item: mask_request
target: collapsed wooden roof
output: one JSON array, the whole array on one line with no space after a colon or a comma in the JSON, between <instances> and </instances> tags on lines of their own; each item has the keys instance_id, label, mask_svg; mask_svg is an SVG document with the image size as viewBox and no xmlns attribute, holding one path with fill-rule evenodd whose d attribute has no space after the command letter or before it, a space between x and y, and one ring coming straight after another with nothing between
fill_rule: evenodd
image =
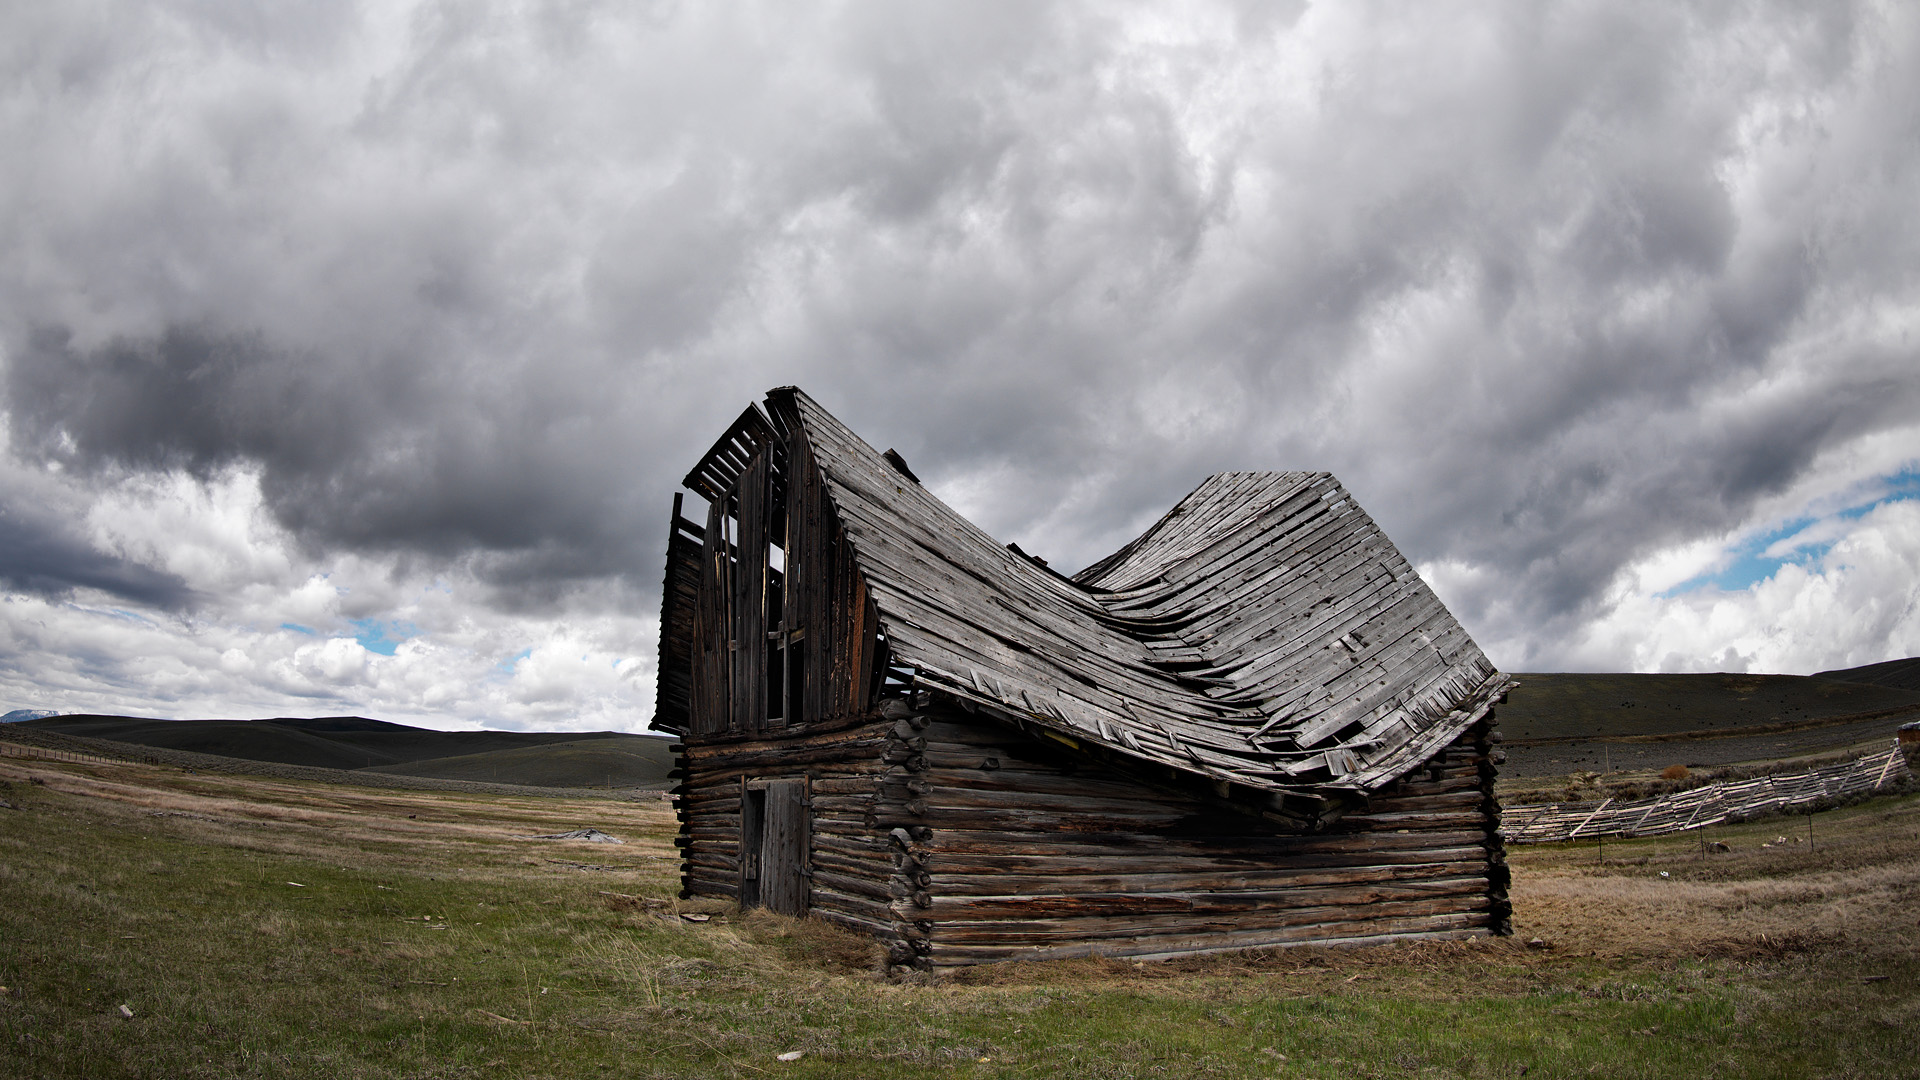
<instances>
[{"instance_id":1,"label":"collapsed wooden roof","mask_svg":"<svg viewBox=\"0 0 1920 1080\"><path fill-rule=\"evenodd\" d=\"M1202 777L1276 793L1365 793L1415 768L1485 715L1509 685L1385 536L1330 474L1307 472L1225 473L1209 478L1142 536L1069 580L999 543L934 497L901 464L887 460L797 388L769 393L773 428L803 433L866 581L894 664L913 667L916 681L1025 725Z\"/></svg>"}]
</instances>

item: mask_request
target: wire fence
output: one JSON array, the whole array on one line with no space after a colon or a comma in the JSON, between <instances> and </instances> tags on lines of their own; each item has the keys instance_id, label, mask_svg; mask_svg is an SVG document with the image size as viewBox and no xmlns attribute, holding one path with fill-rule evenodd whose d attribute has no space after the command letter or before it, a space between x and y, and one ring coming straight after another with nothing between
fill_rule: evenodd
<instances>
[{"instance_id":1,"label":"wire fence","mask_svg":"<svg viewBox=\"0 0 1920 1080\"><path fill-rule=\"evenodd\" d=\"M0 738L0 756L71 763L126 764L126 759L76 751L67 749L26 744Z\"/></svg>"},{"instance_id":2,"label":"wire fence","mask_svg":"<svg viewBox=\"0 0 1920 1080\"><path fill-rule=\"evenodd\" d=\"M1897 746L1889 751L1798 774L1765 776L1747 780L1709 784L1686 791L1648 799L1518 806L1505 811L1501 832L1508 843L1542 843L1601 837L1631 837L1667 834L1776 813L1813 809L1901 786L1911 777L1905 758Z\"/></svg>"}]
</instances>

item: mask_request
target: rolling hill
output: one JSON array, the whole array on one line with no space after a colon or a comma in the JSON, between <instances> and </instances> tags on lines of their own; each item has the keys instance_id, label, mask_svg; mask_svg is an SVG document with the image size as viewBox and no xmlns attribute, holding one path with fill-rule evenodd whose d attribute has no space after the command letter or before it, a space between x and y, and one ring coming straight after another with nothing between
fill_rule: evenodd
<instances>
[{"instance_id":1,"label":"rolling hill","mask_svg":"<svg viewBox=\"0 0 1920 1080\"><path fill-rule=\"evenodd\" d=\"M1920 692L1920 658L1907 658L1854 668L1819 672L1814 677L1833 680L1876 685Z\"/></svg>"},{"instance_id":2,"label":"rolling hill","mask_svg":"<svg viewBox=\"0 0 1920 1080\"><path fill-rule=\"evenodd\" d=\"M1900 723L1920 717L1920 690L1901 683L1920 670L1920 660L1905 660L1816 675L1531 673L1517 675L1520 685L1497 714L1510 756L1504 772L1517 776L1555 775L1581 770L1617 771L1674 765L1713 766L1833 754L1890 740Z\"/></svg>"},{"instance_id":3,"label":"rolling hill","mask_svg":"<svg viewBox=\"0 0 1920 1080\"><path fill-rule=\"evenodd\" d=\"M673 765L668 739L627 735L578 737L565 742L532 747L512 748L355 770L468 781L512 783L540 787L595 787L604 785L615 789L663 786Z\"/></svg>"},{"instance_id":4,"label":"rolling hill","mask_svg":"<svg viewBox=\"0 0 1920 1080\"><path fill-rule=\"evenodd\" d=\"M59 734L280 764L550 787L665 787L672 762L666 738L614 732L435 731L361 717L279 718L252 720L173 720L88 714L24 721L18 726Z\"/></svg>"}]
</instances>

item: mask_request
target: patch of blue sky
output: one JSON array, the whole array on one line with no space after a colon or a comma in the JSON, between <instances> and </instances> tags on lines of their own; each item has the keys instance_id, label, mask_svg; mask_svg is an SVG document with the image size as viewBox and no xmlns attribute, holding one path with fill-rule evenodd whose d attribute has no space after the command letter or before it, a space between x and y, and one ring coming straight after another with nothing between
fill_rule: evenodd
<instances>
[{"instance_id":1,"label":"patch of blue sky","mask_svg":"<svg viewBox=\"0 0 1920 1080\"><path fill-rule=\"evenodd\" d=\"M1916 463L1898 472L1864 486L1861 493L1864 497L1859 499L1839 513L1850 518L1858 518L1885 504L1920 497L1920 463Z\"/></svg>"},{"instance_id":2,"label":"patch of blue sky","mask_svg":"<svg viewBox=\"0 0 1920 1080\"><path fill-rule=\"evenodd\" d=\"M349 622L356 628L355 639L370 652L390 656L395 655L400 644L418 635L417 628L409 623L391 622L372 619L356 619Z\"/></svg>"},{"instance_id":3,"label":"patch of blue sky","mask_svg":"<svg viewBox=\"0 0 1920 1080\"><path fill-rule=\"evenodd\" d=\"M519 662L531 656L533 650L528 648L496 665L498 670L510 675L515 672Z\"/></svg>"},{"instance_id":4,"label":"patch of blue sky","mask_svg":"<svg viewBox=\"0 0 1920 1080\"><path fill-rule=\"evenodd\" d=\"M1882 505L1920 498L1920 468L1909 468L1869 485L1862 493L1867 498L1821 517L1802 516L1786 521L1773 530L1750 537L1728 551L1726 559L1713 570L1697 575L1656 595L1662 599L1705 589L1727 592L1740 591L1773 577L1784 565L1807 565L1824 557L1836 542L1851 532L1851 525Z\"/></svg>"},{"instance_id":5,"label":"patch of blue sky","mask_svg":"<svg viewBox=\"0 0 1920 1080\"><path fill-rule=\"evenodd\" d=\"M309 636L316 636L316 631L309 627L300 624L289 622L282 622L279 628L289 630Z\"/></svg>"},{"instance_id":6,"label":"patch of blue sky","mask_svg":"<svg viewBox=\"0 0 1920 1080\"><path fill-rule=\"evenodd\" d=\"M150 618L137 612L117 607L103 608L66 600L62 606L69 610L152 626L155 622Z\"/></svg>"}]
</instances>

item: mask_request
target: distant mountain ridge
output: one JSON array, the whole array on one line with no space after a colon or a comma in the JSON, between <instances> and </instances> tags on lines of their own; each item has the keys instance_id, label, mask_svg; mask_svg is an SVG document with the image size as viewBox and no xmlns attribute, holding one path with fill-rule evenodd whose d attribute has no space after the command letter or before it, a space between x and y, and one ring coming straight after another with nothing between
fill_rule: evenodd
<instances>
[{"instance_id":1,"label":"distant mountain ridge","mask_svg":"<svg viewBox=\"0 0 1920 1080\"><path fill-rule=\"evenodd\" d=\"M438 731L357 716L183 721L81 713L20 722L25 729L278 764L501 782L543 787L663 787L673 763L666 738L617 732L560 732Z\"/></svg>"}]
</instances>

